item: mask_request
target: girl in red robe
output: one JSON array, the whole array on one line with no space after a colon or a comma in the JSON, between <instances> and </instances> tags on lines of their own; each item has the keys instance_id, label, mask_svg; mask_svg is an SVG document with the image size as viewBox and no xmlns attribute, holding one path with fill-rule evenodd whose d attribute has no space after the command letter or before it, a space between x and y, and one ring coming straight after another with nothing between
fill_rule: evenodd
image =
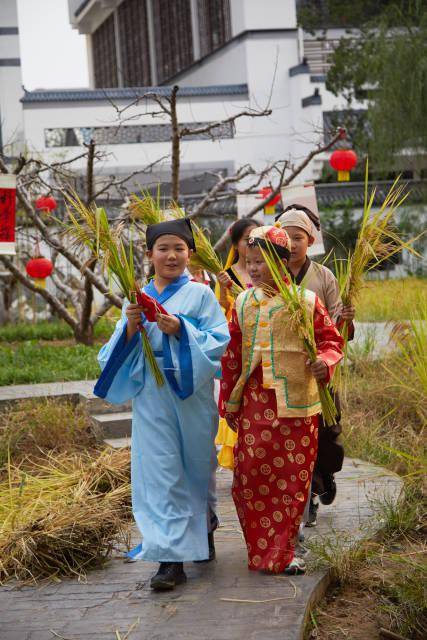
<instances>
[{"instance_id":1,"label":"girl in red robe","mask_svg":"<svg viewBox=\"0 0 427 640\"><path fill-rule=\"evenodd\" d=\"M278 573L296 574L305 572L305 562L294 555L295 544L309 490L317 453L318 417L321 411L317 382L328 382L337 363L341 360L343 340L317 296L308 290L303 292L307 306L312 315L318 353L316 362L310 364L302 341L293 324L281 296L268 293L275 284L260 250L266 247L266 239L273 244L280 258L286 265L290 255L290 240L285 230L269 226L255 228L250 234L247 255L247 267L254 287L238 296L229 326L231 339L222 361L222 377L220 397L220 413L239 436L234 450L235 462L232 494L247 545L249 569Z\"/></svg>"}]
</instances>

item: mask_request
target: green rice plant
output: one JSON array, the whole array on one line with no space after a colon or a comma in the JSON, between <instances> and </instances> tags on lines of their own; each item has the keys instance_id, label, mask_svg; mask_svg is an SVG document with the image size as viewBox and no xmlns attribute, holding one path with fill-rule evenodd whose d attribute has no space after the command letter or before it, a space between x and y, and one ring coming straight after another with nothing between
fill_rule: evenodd
<instances>
[{"instance_id":1,"label":"green rice plant","mask_svg":"<svg viewBox=\"0 0 427 640\"><path fill-rule=\"evenodd\" d=\"M378 211L374 212L372 210L375 198L376 188L368 195L368 162L367 160L365 175L365 191L364 208L359 231L354 250L349 252L345 260L334 259L335 273L339 283L341 296L344 306L350 305L357 302L365 283L365 277L373 269L399 252L406 249L418 256L420 255L411 247L416 238L405 242L396 231L394 225L396 212L410 193L404 193L405 185L399 184L400 176L394 181ZM348 324L344 323L342 331L344 339L348 342Z\"/></svg>"},{"instance_id":2,"label":"green rice plant","mask_svg":"<svg viewBox=\"0 0 427 640\"><path fill-rule=\"evenodd\" d=\"M407 324L407 331L397 337L397 348L390 362L382 366L388 376L389 384L404 402L411 406L425 426L427 419L427 299L419 302Z\"/></svg>"},{"instance_id":3,"label":"green rice plant","mask_svg":"<svg viewBox=\"0 0 427 640\"><path fill-rule=\"evenodd\" d=\"M297 286L291 277L286 267L279 257L272 243L265 237L266 249L261 248L261 252L273 278L276 288L272 288L266 291L270 295L280 295L290 315L292 326L302 340L309 359L313 363L317 358L317 348L315 340L313 318L306 301L304 288ZM328 426L334 425L337 417L337 410L329 386L319 382L317 382L323 417Z\"/></svg>"}]
</instances>

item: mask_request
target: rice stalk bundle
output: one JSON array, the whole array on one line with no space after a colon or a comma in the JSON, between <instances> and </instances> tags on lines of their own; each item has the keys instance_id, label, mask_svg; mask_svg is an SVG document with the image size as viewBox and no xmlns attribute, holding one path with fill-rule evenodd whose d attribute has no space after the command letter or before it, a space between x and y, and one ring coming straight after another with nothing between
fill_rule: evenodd
<instances>
[{"instance_id":1,"label":"rice stalk bundle","mask_svg":"<svg viewBox=\"0 0 427 640\"><path fill-rule=\"evenodd\" d=\"M266 238L266 250L261 248L261 252L273 278L276 288L264 287L268 295L280 295L290 315L292 327L302 340L310 362L315 362L317 358L317 348L315 340L313 318L310 312L305 298L304 289L295 284L284 264L281 260L271 242ZM329 385L317 382L323 417L327 426L333 426L336 422L336 418L338 414Z\"/></svg>"},{"instance_id":2,"label":"rice stalk bundle","mask_svg":"<svg viewBox=\"0 0 427 640\"><path fill-rule=\"evenodd\" d=\"M131 197L131 213L133 217L146 225L154 224L169 219L177 219L185 217L185 213L176 202L171 202L167 210L160 209L160 199L159 192L156 200L147 192L143 192L143 196L141 199L133 193ZM192 220L191 223L196 249L193 253L190 259L190 265L196 269L205 270L216 276L224 269L223 263L213 247L208 236L202 228ZM233 296L237 296L242 290L234 281L230 290Z\"/></svg>"},{"instance_id":3,"label":"rice stalk bundle","mask_svg":"<svg viewBox=\"0 0 427 640\"><path fill-rule=\"evenodd\" d=\"M136 302L135 293L139 288L135 275L134 262L133 240L131 235L127 249L122 237L123 223L114 229L110 226L105 208L87 207L76 194L72 197L67 196L70 205L76 212L76 216L68 206L68 215L71 223L67 228L67 233L74 238L74 244L78 246L85 246L91 251L91 258L89 262L95 259L100 259L104 269L119 288L124 296L131 302ZM165 380L156 360L145 329L141 326L141 334L144 353L152 373L158 386L162 386Z\"/></svg>"},{"instance_id":4,"label":"rice stalk bundle","mask_svg":"<svg viewBox=\"0 0 427 640\"><path fill-rule=\"evenodd\" d=\"M148 191L141 190L141 198L135 194L131 194L130 199L131 202L129 207L131 216L134 220L137 220L148 226L149 225L158 223L166 220L166 216L160 205L160 192L158 188L156 200Z\"/></svg>"},{"instance_id":5,"label":"rice stalk bundle","mask_svg":"<svg viewBox=\"0 0 427 640\"><path fill-rule=\"evenodd\" d=\"M404 249L419 256L411 245L417 238L405 242L395 230L395 213L408 196L409 192L404 193L406 186L399 183L400 176L395 179L377 212L373 212L372 208L375 200L376 186L368 196L368 160L366 163L364 208L361 223L354 250L349 252L346 260L335 260L335 273L339 284L342 301L345 306L353 304L357 301L364 286L366 274ZM346 343L348 339L348 324L345 322L341 330Z\"/></svg>"},{"instance_id":6,"label":"rice stalk bundle","mask_svg":"<svg viewBox=\"0 0 427 640\"><path fill-rule=\"evenodd\" d=\"M7 481L0 483L1 524L0 529L0 581L4 582L13 577L24 581L73 575L84 575L87 569L103 562L117 545L128 545L129 529L126 523L130 514L130 459L128 450L92 456L62 456L58 459L49 454L44 464L35 466L31 473L25 473L21 467L12 467L9 463L9 476Z\"/></svg>"},{"instance_id":7,"label":"rice stalk bundle","mask_svg":"<svg viewBox=\"0 0 427 640\"><path fill-rule=\"evenodd\" d=\"M208 236L202 228L193 221L192 222L192 226L196 249L192 255L190 261L190 263L194 268L208 271L216 276L224 270L223 263L213 247ZM233 282L230 288L231 294L236 298L243 290L237 283Z\"/></svg>"}]
</instances>

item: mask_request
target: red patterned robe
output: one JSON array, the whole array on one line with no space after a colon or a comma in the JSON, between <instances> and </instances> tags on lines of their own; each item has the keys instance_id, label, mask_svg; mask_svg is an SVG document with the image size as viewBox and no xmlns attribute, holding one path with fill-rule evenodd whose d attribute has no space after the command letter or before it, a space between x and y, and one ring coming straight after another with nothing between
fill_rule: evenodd
<instances>
[{"instance_id":1,"label":"red patterned robe","mask_svg":"<svg viewBox=\"0 0 427 640\"><path fill-rule=\"evenodd\" d=\"M234 420L238 428L238 440L234 448L235 464L232 494L247 545L249 569L280 573L293 560L296 537L307 499L317 452L318 416L283 418L277 416L276 390L263 387L263 366L258 364L246 382L238 413L227 414L226 405L242 369L242 334L236 311L234 309L229 327L231 340L222 360L222 379L219 406L221 415ZM316 297L313 315L315 335L318 353L328 366L328 378L332 376L334 367L342 357L342 338L330 319L325 308Z\"/></svg>"}]
</instances>

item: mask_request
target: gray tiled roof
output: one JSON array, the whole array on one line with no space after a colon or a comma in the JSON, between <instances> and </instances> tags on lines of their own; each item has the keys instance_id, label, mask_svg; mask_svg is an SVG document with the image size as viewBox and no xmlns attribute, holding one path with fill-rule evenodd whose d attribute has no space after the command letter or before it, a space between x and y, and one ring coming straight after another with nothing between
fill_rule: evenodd
<instances>
[{"instance_id":1,"label":"gray tiled roof","mask_svg":"<svg viewBox=\"0 0 427 640\"><path fill-rule=\"evenodd\" d=\"M92 101L119 100L131 100L149 93L155 93L161 96L169 96L172 90L171 86L160 86L158 87L141 87L94 89L62 89L26 91L21 99L22 103L61 102ZM234 84L232 85L214 85L199 87L181 87L177 96L181 97L214 96L237 95L248 95L248 84Z\"/></svg>"}]
</instances>

